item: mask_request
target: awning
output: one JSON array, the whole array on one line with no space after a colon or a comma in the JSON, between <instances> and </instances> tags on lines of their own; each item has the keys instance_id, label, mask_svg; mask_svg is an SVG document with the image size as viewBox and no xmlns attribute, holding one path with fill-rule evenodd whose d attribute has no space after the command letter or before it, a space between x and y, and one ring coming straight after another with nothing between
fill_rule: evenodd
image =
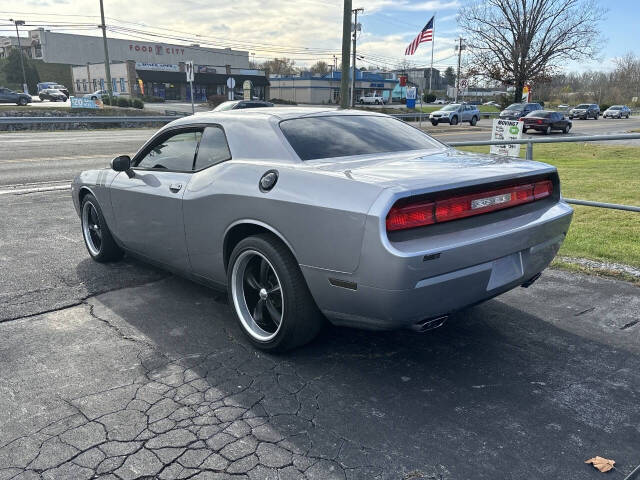
<instances>
[{"instance_id":1,"label":"awning","mask_svg":"<svg viewBox=\"0 0 640 480\"><path fill-rule=\"evenodd\" d=\"M245 80L250 80L254 86L269 86L268 80L265 76L253 75L247 75L231 74L231 75L215 73L195 73L195 78L194 83L201 85L226 85L227 78L231 77L235 79L236 83L236 87L241 87ZM173 72L145 70L136 70L137 77L146 82L169 83L186 83L186 74L183 72Z\"/></svg>"}]
</instances>

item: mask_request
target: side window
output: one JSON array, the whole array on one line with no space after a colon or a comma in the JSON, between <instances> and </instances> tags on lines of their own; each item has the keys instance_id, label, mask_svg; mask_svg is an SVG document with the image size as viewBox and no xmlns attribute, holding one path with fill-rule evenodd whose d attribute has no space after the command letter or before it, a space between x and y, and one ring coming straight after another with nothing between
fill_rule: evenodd
<instances>
[{"instance_id":1,"label":"side window","mask_svg":"<svg viewBox=\"0 0 640 480\"><path fill-rule=\"evenodd\" d=\"M173 171L192 171L194 159L198 143L202 135L202 131L190 131L176 134L164 139L158 143L138 162L137 167Z\"/></svg>"},{"instance_id":2,"label":"side window","mask_svg":"<svg viewBox=\"0 0 640 480\"><path fill-rule=\"evenodd\" d=\"M204 130L198 151L195 166L195 170L200 170L221 162L230 159L231 155L225 135L222 129L218 127L208 127Z\"/></svg>"}]
</instances>

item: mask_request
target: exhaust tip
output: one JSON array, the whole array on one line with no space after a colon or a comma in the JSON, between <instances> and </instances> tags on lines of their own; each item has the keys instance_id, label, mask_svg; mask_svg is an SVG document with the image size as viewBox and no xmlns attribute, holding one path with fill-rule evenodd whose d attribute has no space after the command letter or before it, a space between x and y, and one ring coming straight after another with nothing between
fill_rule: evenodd
<instances>
[{"instance_id":1,"label":"exhaust tip","mask_svg":"<svg viewBox=\"0 0 640 480\"><path fill-rule=\"evenodd\" d=\"M527 288L530 286L541 277L542 273L543 272L539 272L521 285L521 287L526 288Z\"/></svg>"},{"instance_id":2,"label":"exhaust tip","mask_svg":"<svg viewBox=\"0 0 640 480\"><path fill-rule=\"evenodd\" d=\"M449 316L448 315L440 316L419 321L411 326L411 329L419 333L421 333L436 329L442 326L448 320Z\"/></svg>"}]
</instances>

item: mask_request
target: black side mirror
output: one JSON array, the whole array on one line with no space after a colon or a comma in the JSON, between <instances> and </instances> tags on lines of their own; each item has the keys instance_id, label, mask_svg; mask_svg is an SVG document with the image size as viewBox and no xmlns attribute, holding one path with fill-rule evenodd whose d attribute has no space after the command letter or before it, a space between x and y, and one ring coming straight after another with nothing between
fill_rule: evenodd
<instances>
[{"instance_id":1,"label":"black side mirror","mask_svg":"<svg viewBox=\"0 0 640 480\"><path fill-rule=\"evenodd\" d=\"M111 167L114 171L121 172L126 172L129 178L133 177L133 172L131 168L131 158L126 155L122 155L115 158L111 161Z\"/></svg>"}]
</instances>

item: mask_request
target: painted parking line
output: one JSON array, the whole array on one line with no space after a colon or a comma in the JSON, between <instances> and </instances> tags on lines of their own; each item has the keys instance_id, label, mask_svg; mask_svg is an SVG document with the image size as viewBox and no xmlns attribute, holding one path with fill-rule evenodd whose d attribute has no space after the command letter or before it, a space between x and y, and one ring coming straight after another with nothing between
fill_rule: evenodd
<instances>
[{"instance_id":1,"label":"painted parking line","mask_svg":"<svg viewBox=\"0 0 640 480\"><path fill-rule=\"evenodd\" d=\"M64 185L53 185L40 187L22 188L15 188L3 190L0 190L0 195L5 195L12 194L17 195L35 193L66 190L70 190L71 186L69 183Z\"/></svg>"}]
</instances>

